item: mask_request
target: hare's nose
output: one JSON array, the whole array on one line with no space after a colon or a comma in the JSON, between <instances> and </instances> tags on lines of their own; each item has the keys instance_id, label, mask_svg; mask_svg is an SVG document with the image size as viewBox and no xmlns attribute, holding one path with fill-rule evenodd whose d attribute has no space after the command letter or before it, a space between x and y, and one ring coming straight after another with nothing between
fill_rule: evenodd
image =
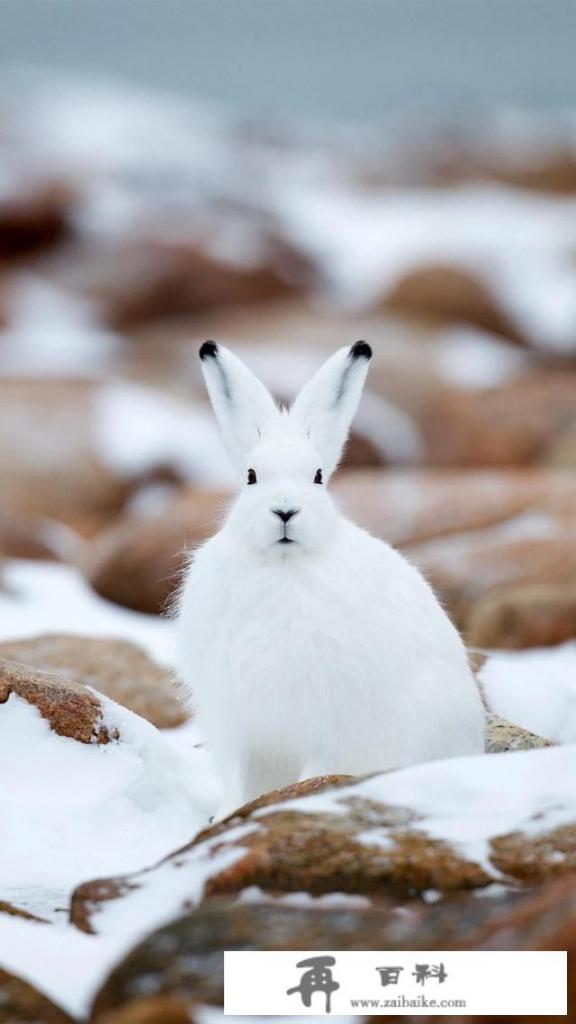
<instances>
[{"instance_id":1,"label":"hare's nose","mask_svg":"<svg viewBox=\"0 0 576 1024\"><path fill-rule=\"evenodd\" d=\"M285 524L301 510L298 509L292 509L285 511L278 509L272 509L273 514L277 515Z\"/></svg>"}]
</instances>

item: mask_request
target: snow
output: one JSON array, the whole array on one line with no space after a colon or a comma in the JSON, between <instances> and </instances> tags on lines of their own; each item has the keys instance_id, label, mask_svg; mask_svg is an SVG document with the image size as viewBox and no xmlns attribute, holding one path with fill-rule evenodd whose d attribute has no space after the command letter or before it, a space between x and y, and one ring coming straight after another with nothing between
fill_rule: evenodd
<instances>
[{"instance_id":1,"label":"snow","mask_svg":"<svg viewBox=\"0 0 576 1024\"><path fill-rule=\"evenodd\" d=\"M0 814L2 838L0 881L4 894L13 887L72 888L89 878L143 868L187 841L207 821L207 812L199 806L194 777L194 765L149 723L101 697L104 708L103 722L119 729L120 739L104 745L81 743L53 732L38 710L13 693L0 710L0 776L11 780L0 794Z\"/></svg>"},{"instance_id":2,"label":"snow","mask_svg":"<svg viewBox=\"0 0 576 1024\"><path fill-rule=\"evenodd\" d=\"M362 909L371 907L372 901L367 897L362 895L336 892L319 895L313 895L305 891L299 892L291 892L276 896L270 894L257 886L251 886L241 891L238 897L238 902L245 904L270 904L308 909Z\"/></svg>"},{"instance_id":3,"label":"snow","mask_svg":"<svg viewBox=\"0 0 576 1024\"><path fill-rule=\"evenodd\" d=\"M163 664L174 665L174 645L172 627L168 620L126 609L103 600L90 587L74 567L54 563L19 560L3 561L0 576L0 640L26 637L49 633L69 633L129 640L143 647L151 657Z\"/></svg>"},{"instance_id":4,"label":"snow","mask_svg":"<svg viewBox=\"0 0 576 1024\"><path fill-rule=\"evenodd\" d=\"M87 302L61 290L40 277L27 273L17 278L9 311L10 327L0 332L0 371L2 375L90 376L104 372L111 364L120 340L111 332L98 325Z\"/></svg>"},{"instance_id":5,"label":"snow","mask_svg":"<svg viewBox=\"0 0 576 1024\"><path fill-rule=\"evenodd\" d=\"M244 839L265 824L259 820L279 812L321 813L340 816L348 813L347 799L374 801L389 807L409 808L416 816L418 831L452 846L462 858L479 864L496 883L505 881L490 860L490 839L517 831L533 836L576 820L576 794L573 783L576 767L576 745L507 754L452 759L379 775L351 785L261 808L250 820L234 826L153 869L132 879L132 889L120 898L100 904L91 921L100 936L116 935L122 928L138 935L151 930L201 900L208 879L245 857ZM367 848L388 849L394 827L373 826L366 829L358 838Z\"/></svg>"},{"instance_id":6,"label":"snow","mask_svg":"<svg viewBox=\"0 0 576 1024\"><path fill-rule=\"evenodd\" d=\"M95 398L94 440L97 453L104 464L121 474L129 477L143 475L158 467L170 467L184 480L201 482L207 486L224 487L232 483L234 476L213 417L208 407L181 401L152 388L123 381L112 381L97 390Z\"/></svg>"},{"instance_id":7,"label":"snow","mask_svg":"<svg viewBox=\"0 0 576 1024\"><path fill-rule=\"evenodd\" d=\"M529 365L529 357L527 353L486 332L470 327L455 327L446 329L440 336L436 346L440 374L446 382L461 389L476 391L501 386L516 379Z\"/></svg>"},{"instance_id":8,"label":"snow","mask_svg":"<svg viewBox=\"0 0 576 1024\"><path fill-rule=\"evenodd\" d=\"M532 344L560 352L573 350L576 337L576 273L571 256L576 240L576 201L572 198L535 194L503 186L474 184L447 189L391 188L362 193L348 186L286 181L280 195L284 222L291 226L292 234L324 263L336 294L346 298L349 305L356 308L385 298L405 275L428 264L454 265L478 280Z\"/></svg>"},{"instance_id":9,"label":"snow","mask_svg":"<svg viewBox=\"0 0 576 1024\"><path fill-rule=\"evenodd\" d=\"M68 924L65 911L74 887L87 879L146 868L189 841L206 822L220 796L206 755L193 725L162 734L142 719L101 696L104 723L118 727L121 738L106 745L85 744L54 734L38 710L14 694L0 708L0 774L11 783L0 792L0 898L41 916L45 912L52 924L34 923L0 914L0 966L30 981L73 1014L84 1015L97 988L111 968L141 935L122 921L114 934L103 939L86 936Z\"/></svg>"},{"instance_id":10,"label":"snow","mask_svg":"<svg viewBox=\"0 0 576 1024\"><path fill-rule=\"evenodd\" d=\"M476 553L494 545L545 539L560 536L562 527L557 519L544 512L529 510L497 523L476 529L463 531L446 537L441 536L418 544L412 551L417 553L417 557L434 558L444 561L452 567L457 567L459 563L466 564Z\"/></svg>"},{"instance_id":11,"label":"snow","mask_svg":"<svg viewBox=\"0 0 576 1024\"><path fill-rule=\"evenodd\" d=\"M573 781L576 776L576 744L565 747L452 759L413 767L369 779L352 788L344 787L284 803L279 810L295 809L305 813L346 813L346 798L353 796L410 809L418 816L418 830L453 845L462 857L478 863L497 881L502 881L490 861L490 838L518 831L533 835L576 821L576 792ZM389 829L368 829L362 837L365 844L379 846L388 840ZM256 819L274 811L268 807L255 813Z\"/></svg>"},{"instance_id":12,"label":"snow","mask_svg":"<svg viewBox=\"0 0 576 1024\"><path fill-rule=\"evenodd\" d=\"M576 641L570 641L556 647L531 649L511 652L503 651L492 653L480 671L479 676L488 705L496 713L556 743L576 743Z\"/></svg>"},{"instance_id":13,"label":"snow","mask_svg":"<svg viewBox=\"0 0 576 1024\"><path fill-rule=\"evenodd\" d=\"M114 86L39 76L30 88L1 102L19 152L44 155L43 171L74 178L80 188L73 223L84 244L162 230L166 239L198 237L228 261L254 256L259 239L249 218L215 222L214 206L251 205L314 256L342 306L355 313L383 300L406 273L430 263L456 265L477 279L532 345L562 353L576 348L576 199L475 184L454 188L359 189L338 179L328 155L238 141L225 118L189 103ZM0 790L0 897L51 919L49 926L0 914L0 965L29 980L75 1016L87 1014L93 994L114 965L145 934L202 897L209 877L243 859L243 841L262 826L258 816L156 868L122 899L104 905L94 920L100 934L89 937L67 924L66 911L72 887L91 878L143 871L186 843L203 827L220 796L212 765L194 723L164 733L103 698L104 718L118 726L122 738L103 747L56 736L37 710L13 694L0 709L0 777L10 782ZM347 813L346 798L353 795L413 809L423 832L452 844L462 855L482 864L494 881L481 895L496 896L505 884L490 862L490 837L517 830L533 834L576 819L576 641L553 649L495 653L480 672L488 702L495 712L565 746L553 749L457 760L419 766L285 804L302 812ZM41 262L9 282L9 326L0 332L0 375L85 376L94 382L91 408L94 448L105 466L124 477L144 477L158 466L172 468L183 480L226 489L234 480L210 410L148 386L114 379L122 339L99 323L93 306L43 278ZM49 563L5 561L0 569L0 640L57 632L124 638L139 645L164 666L174 663L171 623L110 604L95 594L74 567ZM432 342L431 369L448 386L476 392L515 381L530 364L530 355L480 330L459 325L437 334ZM424 445L410 417L368 389L356 424L389 462L419 462ZM460 562L487 543L553 536L559 527L552 515L533 512L419 548ZM289 399L317 364L315 346L295 348L287 335L281 345L260 347L257 367L273 389ZM331 892L317 899L300 891L277 898L282 905L349 908L370 905L366 897ZM144 514L165 500L161 484L138 493L132 507ZM389 829L366 828L357 839L368 848L391 849ZM55 523L45 525L56 548L71 550L68 528ZM200 1008L200 1024L221 1022L221 1011ZM256 903L271 898L253 886L238 899ZM5 167L0 187L13 188L14 167Z\"/></svg>"}]
</instances>

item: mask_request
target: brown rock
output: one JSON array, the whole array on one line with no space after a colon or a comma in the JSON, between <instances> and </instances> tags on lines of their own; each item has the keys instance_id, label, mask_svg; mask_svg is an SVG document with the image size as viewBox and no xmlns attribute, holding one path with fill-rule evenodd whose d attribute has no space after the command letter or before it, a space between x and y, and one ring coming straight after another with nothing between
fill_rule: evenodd
<instances>
[{"instance_id":1,"label":"brown rock","mask_svg":"<svg viewBox=\"0 0 576 1024\"><path fill-rule=\"evenodd\" d=\"M94 540L87 553L83 568L94 589L107 599L142 612L156 614L162 612L180 583L182 570L191 547L202 542L215 532L227 498L222 492L194 491L184 498L176 500L159 515L145 519L126 519Z\"/></svg>"},{"instance_id":2,"label":"brown rock","mask_svg":"<svg viewBox=\"0 0 576 1024\"><path fill-rule=\"evenodd\" d=\"M381 898L367 907L317 905L287 906L271 897L262 902L233 902L222 897L207 899L197 910L150 934L112 972L95 999L92 1020L113 1020L114 1007L139 1004L141 991L154 992L153 999L197 1000L208 1005L223 1005L223 951L228 950L370 950L467 949L484 948L523 949L540 948L563 949L574 944L569 909L574 907L574 879L568 879L545 886L540 893L521 894L512 891L487 899L476 899L473 894L461 894L430 904L415 898L402 903L388 898ZM532 946L522 931L522 921L532 930ZM543 914L543 933L538 936L537 910ZM568 897L568 907L562 911L561 900Z\"/></svg>"},{"instance_id":3,"label":"brown rock","mask_svg":"<svg viewBox=\"0 0 576 1024\"><path fill-rule=\"evenodd\" d=\"M424 439L427 461L433 465L504 466L559 462L573 465L576 447L576 374L573 368L561 370L534 369L500 386L476 391L449 389L431 389L417 413L417 424Z\"/></svg>"},{"instance_id":4,"label":"brown rock","mask_svg":"<svg viewBox=\"0 0 576 1024\"><path fill-rule=\"evenodd\" d=\"M72 1018L54 1004L45 996L39 992L30 984L0 968L0 1024L73 1024Z\"/></svg>"},{"instance_id":5,"label":"brown rock","mask_svg":"<svg viewBox=\"0 0 576 1024\"><path fill-rule=\"evenodd\" d=\"M50 634L43 636L0 642L0 658L24 664L40 670L50 671L71 681L91 687L151 722L158 728L169 728L179 725L187 718L171 673L153 662L141 648L125 640L81 636L70 634Z\"/></svg>"},{"instance_id":6,"label":"brown rock","mask_svg":"<svg viewBox=\"0 0 576 1024\"><path fill-rule=\"evenodd\" d=\"M470 272L454 264L429 264L416 267L404 275L381 300L382 307L393 312L415 316L439 322L470 323L505 337L516 339L518 334L499 305L495 296L490 293L486 285Z\"/></svg>"},{"instance_id":7,"label":"brown rock","mask_svg":"<svg viewBox=\"0 0 576 1024\"><path fill-rule=\"evenodd\" d=\"M292 792L281 791L276 804L255 809L243 808L226 821L200 834L196 840L151 869L121 878L96 881L79 886L72 899L72 920L83 931L106 931L108 904L124 898L127 913L142 917L141 926L150 925L150 913L141 909L156 904L177 914L189 909L199 899L198 878L204 879L200 892L204 897L239 892L253 885L269 893L305 892L314 895L337 892L381 898L404 899L431 888L445 894L469 891L506 879L513 885L527 885L573 871L576 866L576 823L571 821L565 795L545 801L535 793L533 808L525 808L514 830L493 831L484 811L491 801L501 808L502 800L491 757L484 763L480 757L474 784L463 783L459 760L427 765L425 769L406 769L401 775L417 771L422 794L434 791L437 801L439 778L452 796L457 789L463 829L470 820L478 840L484 835L487 853L476 856L477 843L468 854L466 844L454 844L438 836L437 811L423 812L386 800L386 792L394 792L397 773L386 773L328 789L319 802L317 792L294 799ZM512 793L534 777L535 759L564 756L564 751L535 751L500 755L503 773L510 769ZM553 805L555 816L562 809L568 824L534 829L534 820L543 819ZM491 765L479 790L483 764ZM537 761L544 773L553 762ZM452 802L449 818L457 814ZM146 900L142 899L141 889L148 890Z\"/></svg>"},{"instance_id":8,"label":"brown rock","mask_svg":"<svg viewBox=\"0 0 576 1024\"><path fill-rule=\"evenodd\" d=\"M436 538L483 530L512 520L527 513L535 513L566 521L576 521L576 477L571 471L542 468L510 468L488 470L404 469L371 470L348 472L334 479L332 489L349 515L356 522L390 543L403 548Z\"/></svg>"},{"instance_id":9,"label":"brown rock","mask_svg":"<svg viewBox=\"0 0 576 1024\"><path fill-rule=\"evenodd\" d=\"M96 392L93 383L75 380L7 378L0 380L0 476L2 483L0 498L0 514L11 520L22 516L28 522L51 516L67 522L76 515L115 512L123 505L129 490L128 483L104 465L95 451L94 440L93 404Z\"/></svg>"},{"instance_id":10,"label":"brown rock","mask_svg":"<svg viewBox=\"0 0 576 1024\"><path fill-rule=\"evenodd\" d=\"M321 793L328 789L340 787L354 781L354 777L347 775L327 775L304 780L282 788L270 791L258 797L239 808L221 821L200 832L194 842L212 838L225 831L233 821L247 818L252 814L273 805L305 796Z\"/></svg>"},{"instance_id":11,"label":"brown rock","mask_svg":"<svg viewBox=\"0 0 576 1024\"><path fill-rule=\"evenodd\" d=\"M18 907L11 903L0 899L0 914L5 914L9 916L16 917L31 921L42 923L47 923L44 919L28 911L21 907Z\"/></svg>"},{"instance_id":12,"label":"brown rock","mask_svg":"<svg viewBox=\"0 0 576 1024\"><path fill-rule=\"evenodd\" d=\"M472 646L488 649L517 649L557 645L576 636L576 586L572 582L562 583L537 583L503 587L480 598L471 608L466 627L468 641Z\"/></svg>"},{"instance_id":13,"label":"brown rock","mask_svg":"<svg viewBox=\"0 0 576 1024\"><path fill-rule=\"evenodd\" d=\"M499 950L566 950L568 954L568 1019L573 1020L576 1014L576 879L571 875L539 887L523 899L475 929L470 936L471 948ZM487 1024L495 1018L473 1018L477 1024ZM539 1017L540 1020L553 1024L557 1017ZM525 1023L518 1018L506 1018L520 1024Z\"/></svg>"},{"instance_id":14,"label":"brown rock","mask_svg":"<svg viewBox=\"0 0 576 1024\"><path fill-rule=\"evenodd\" d=\"M49 541L49 533L42 530L41 524L35 523L28 524L4 517L0 517L0 555L10 558L40 560L58 560L58 555L54 547Z\"/></svg>"},{"instance_id":15,"label":"brown rock","mask_svg":"<svg viewBox=\"0 0 576 1024\"><path fill-rule=\"evenodd\" d=\"M478 645L468 635L468 625L473 608L480 599L491 592L495 595L503 588L535 583L545 583L554 585L571 583L576 575L576 519L573 523L536 516L531 518L513 520L495 527L469 534L430 541L425 544L408 547L407 552L410 558L424 573L436 590L456 622L464 631L472 646Z\"/></svg>"},{"instance_id":16,"label":"brown rock","mask_svg":"<svg viewBox=\"0 0 576 1024\"><path fill-rule=\"evenodd\" d=\"M53 244L66 234L74 196L69 186L62 182L46 182L35 180L19 175L12 190L4 194L0 200L0 258L9 258L29 250Z\"/></svg>"},{"instance_id":17,"label":"brown rock","mask_svg":"<svg viewBox=\"0 0 576 1024\"><path fill-rule=\"evenodd\" d=\"M6 660L0 660L0 716L2 704L7 702L12 693L34 706L49 723L52 730L59 735L71 738L83 743L105 744L118 736L116 731L112 731L103 723L101 706L96 696L77 683L58 676L35 670L27 666Z\"/></svg>"},{"instance_id":18,"label":"brown rock","mask_svg":"<svg viewBox=\"0 0 576 1024\"><path fill-rule=\"evenodd\" d=\"M305 950L324 949L357 950L449 948L441 944L442 935L452 938L462 932L464 920L468 928L483 923L491 910L490 900L458 900L444 908L444 924L437 909L417 900L402 904L386 898L366 908L350 905L331 908L320 905L285 906L271 899L263 903L236 903L222 897L208 899L194 912L154 932L136 947L112 972L95 999L92 1020L114 1022L113 1009L138 1000L144 992L153 992L156 999L196 1000L204 1004L220 1006L223 1002L223 951L228 950Z\"/></svg>"},{"instance_id":19,"label":"brown rock","mask_svg":"<svg viewBox=\"0 0 576 1024\"><path fill-rule=\"evenodd\" d=\"M502 753L512 751L537 749L554 746L550 741L539 736L526 729L522 728L491 712L486 713L486 753Z\"/></svg>"},{"instance_id":20,"label":"brown rock","mask_svg":"<svg viewBox=\"0 0 576 1024\"><path fill-rule=\"evenodd\" d=\"M193 1013L194 1003L193 998L179 998L172 996L144 996L125 1003L118 1008L104 1013L95 1010L98 1016L93 1016L92 1020L102 1024L194 1024L195 1017Z\"/></svg>"},{"instance_id":21,"label":"brown rock","mask_svg":"<svg viewBox=\"0 0 576 1024\"><path fill-rule=\"evenodd\" d=\"M288 242L274 234L258 234L259 256L254 263L219 259L194 240L169 241L159 237L130 238L115 245L74 248L52 268L52 273L61 285L78 292L95 303L103 320L112 326L124 328L155 317L193 313L223 306L257 303L300 292L313 273L308 260Z\"/></svg>"}]
</instances>

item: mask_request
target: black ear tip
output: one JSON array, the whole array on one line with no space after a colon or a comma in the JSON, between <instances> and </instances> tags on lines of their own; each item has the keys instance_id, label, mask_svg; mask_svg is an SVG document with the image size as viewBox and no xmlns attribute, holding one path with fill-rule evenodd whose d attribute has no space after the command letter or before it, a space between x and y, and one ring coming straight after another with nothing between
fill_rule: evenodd
<instances>
[{"instance_id":1,"label":"black ear tip","mask_svg":"<svg viewBox=\"0 0 576 1024\"><path fill-rule=\"evenodd\" d=\"M372 348L365 340L359 340L353 344L350 351L350 355L352 359L363 358L370 360L372 356Z\"/></svg>"},{"instance_id":2,"label":"black ear tip","mask_svg":"<svg viewBox=\"0 0 576 1024\"><path fill-rule=\"evenodd\" d=\"M218 348L215 342L208 340L201 345L199 352L200 359L203 360L207 358L213 358L217 357L218 352Z\"/></svg>"}]
</instances>

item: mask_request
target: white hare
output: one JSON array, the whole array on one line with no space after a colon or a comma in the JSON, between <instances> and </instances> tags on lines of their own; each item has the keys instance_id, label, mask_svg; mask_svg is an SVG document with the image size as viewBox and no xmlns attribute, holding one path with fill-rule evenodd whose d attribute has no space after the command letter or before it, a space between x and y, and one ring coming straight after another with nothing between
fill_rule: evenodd
<instances>
[{"instance_id":1,"label":"white hare","mask_svg":"<svg viewBox=\"0 0 576 1024\"><path fill-rule=\"evenodd\" d=\"M207 387L228 451L244 483L220 531L195 553L183 585L178 617L181 674L197 710L200 727L219 770L226 796L221 815L264 792L311 776L333 773L363 774L440 758L479 753L484 749L484 712L462 641L420 573L396 551L344 517L325 488L338 463L360 396L372 353L365 341L337 351L299 394L290 410L280 410L259 380L229 350L207 341L199 351Z\"/></svg>"}]
</instances>

